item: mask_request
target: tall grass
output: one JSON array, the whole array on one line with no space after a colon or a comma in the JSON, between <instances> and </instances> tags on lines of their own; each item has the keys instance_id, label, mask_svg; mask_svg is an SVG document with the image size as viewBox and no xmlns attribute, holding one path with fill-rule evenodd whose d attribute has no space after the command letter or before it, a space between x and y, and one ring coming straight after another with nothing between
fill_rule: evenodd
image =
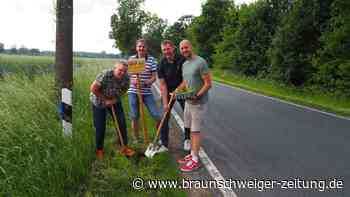
<instances>
[{"instance_id":1,"label":"tall grass","mask_svg":"<svg viewBox=\"0 0 350 197\"><path fill-rule=\"evenodd\" d=\"M43 75L33 80L28 79L28 77L21 75L13 75L5 77L0 83L1 85L0 92L0 143L0 196L63 196L65 180L71 176L69 170L72 165L72 160L69 159L71 154L72 140L63 137L57 112L56 103L52 96L53 78L51 75Z\"/></svg>"},{"instance_id":2,"label":"tall grass","mask_svg":"<svg viewBox=\"0 0 350 197\"><path fill-rule=\"evenodd\" d=\"M73 133L71 138L63 136L58 110L58 103L55 97L53 73L44 73L31 75L21 72L16 72L4 75L0 82L0 192L0 196L31 196L35 197L48 196L161 196L185 196L184 192L172 190L154 191L145 191L136 192L131 187L132 178L141 177L148 179L177 179L175 163L169 154L159 155L152 160L147 159L139 160L129 160L123 157L118 153L115 132L109 119L105 145L106 151L106 159L102 162L95 162L95 135L92 123L91 105L89 99L89 85L102 70L113 66L113 60L87 59L76 59L75 62L80 62L74 73L73 104ZM19 68L29 64L30 58L18 56L13 56L19 63L12 63ZM148 129L154 136L154 122L147 117ZM124 112L128 112L127 97L123 97ZM0 66L4 64L0 60Z\"/></svg>"},{"instance_id":3,"label":"tall grass","mask_svg":"<svg viewBox=\"0 0 350 197\"><path fill-rule=\"evenodd\" d=\"M84 189L79 187L86 182L91 170L91 164L94 159L94 137L91 131L92 125L88 113L89 109L87 95L89 91L87 83L79 86L80 78L74 81L79 85L74 89L73 99L74 103L73 112L73 120L74 124L72 138L62 136L61 124L58 112L58 103L55 97L54 86L54 78L53 73L44 73L32 75L13 69L14 73L6 74L0 82L0 179L0 196L66 196ZM29 57L15 56L7 58L11 59L13 66L20 68L33 62L45 68L45 63L40 65L42 62L30 59ZM99 60L84 60L77 60L85 63L92 62L94 65ZM43 57L38 57L43 60L51 58ZM0 62L0 65L4 65L4 62ZM91 79L85 79L86 82Z\"/></svg>"}]
</instances>

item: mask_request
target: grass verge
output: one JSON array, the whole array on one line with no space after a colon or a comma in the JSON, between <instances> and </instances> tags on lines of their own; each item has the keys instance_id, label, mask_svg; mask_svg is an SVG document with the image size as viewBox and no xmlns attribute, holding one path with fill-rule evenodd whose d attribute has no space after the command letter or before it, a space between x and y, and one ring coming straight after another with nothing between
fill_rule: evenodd
<instances>
[{"instance_id":1,"label":"grass verge","mask_svg":"<svg viewBox=\"0 0 350 197\"><path fill-rule=\"evenodd\" d=\"M117 135L112 123L110 114L108 116L105 143L105 159L102 161L95 161L92 166L91 173L82 186L82 190L75 193L74 196L164 196L172 196L176 197L185 196L185 192L180 190L171 189L157 190L151 190L143 189L138 191L132 188L132 180L138 177L147 180L178 180L176 164L172 156L167 153L158 154L152 159L135 157L128 159L118 152L119 146L117 142ZM76 95L74 101L74 124L77 130L83 130L94 135L94 131L92 123L92 114L89 99L89 93L88 88L90 84L95 78L97 74L107 67L111 67L112 63L108 65L104 64L99 65L91 64L76 70L74 79L74 91ZM122 102L126 115L129 134L129 146L140 151L144 151L145 147L141 145L131 144L132 140L130 133L130 120L128 116L128 105L127 96L124 96ZM155 126L146 109L146 118L149 136L151 140L155 134ZM94 150L89 154L94 156Z\"/></svg>"},{"instance_id":2,"label":"grass verge","mask_svg":"<svg viewBox=\"0 0 350 197\"><path fill-rule=\"evenodd\" d=\"M58 106L54 91L54 77L52 73L38 72L41 74L21 72L22 66L31 65L38 65L37 69L44 68L51 63L52 57L40 57L44 63L31 59L33 57L11 56L6 56L7 60L1 54L0 63L0 68L7 68L12 71L0 77L0 196L27 196L31 197L52 196L160 196L185 196L184 192L177 190L142 191L137 192L131 188L131 180L136 177L164 179L177 179L174 161L169 154L158 155L154 160L127 160L119 155L116 151L115 135L110 122L107 133L106 141L107 153L106 160L102 162L95 162L94 132L92 124L91 109L88 97L90 84L97 74L105 68L113 66L113 60L87 59L76 59L81 64L74 72L73 107L73 134L71 138L64 137L62 133L61 124L58 112ZM149 120L149 131L154 131L151 120Z\"/></svg>"},{"instance_id":3,"label":"grass verge","mask_svg":"<svg viewBox=\"0 0 350 197\"><path fill-rule=\"evenodd\" d=\"M217 69L213 69L212 72L213 76L213 80L232 86L237 87L251 91L274 97L311 107L321 110L329 112L348 117L350 117L350 98L343 96L339 96L330 94L315 90L305 88L303 89L292 87L285 85L269 80L259 79L248 77L240 76L229 71Z\"/></svg>"}]
</instances>

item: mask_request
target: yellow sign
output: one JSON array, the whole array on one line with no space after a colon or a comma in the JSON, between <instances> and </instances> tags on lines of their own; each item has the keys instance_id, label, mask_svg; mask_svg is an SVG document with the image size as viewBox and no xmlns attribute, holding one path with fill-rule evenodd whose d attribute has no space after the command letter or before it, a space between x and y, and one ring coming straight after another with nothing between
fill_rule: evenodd
<instances>
[{"instance_id":1,"label":"yellow sign","mask_svg":"<svg viewBox=\"0 0 350 197\"><path fill-rule=\"evenodd\" d=\"M145 59L143 58L133 58L128 60L128 73L131 74L135 74L143 72L145 69Z\"/></svg>"}]
</instances>

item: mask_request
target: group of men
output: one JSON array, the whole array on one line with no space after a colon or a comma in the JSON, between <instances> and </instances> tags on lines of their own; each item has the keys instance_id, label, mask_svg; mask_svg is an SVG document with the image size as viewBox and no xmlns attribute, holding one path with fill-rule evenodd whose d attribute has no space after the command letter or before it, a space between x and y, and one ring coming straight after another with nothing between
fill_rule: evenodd
<instances>
[{"instance_id":1,"label":"group of men","mask_svg":"<svg viewBox=\"0 0 350 197\"><path fill-rule=\"evenodd\" d=\"M139 128L138 124L139 114L139 104L138 91L140 91L144 103L158 127L161 119L161 115L160 111L157 107L151 88L152 84L156 81L157 75L159 80L162 100L163 113L168 112L175 103L175 99L168 105L171 95L175 96L178 91L185 88L193 89L195 93L192 97L186 100L179 100L180 105L184 111L184 123L185 131L184 150L191 152L177 162L181 164L180 170L188 172L195 170L199 168L199 154L203 118L207 110L208 95L208 91L211 87L211 80L207 62L202 58L193 52L191 42L187 40L181 41L179 45L181 56L175 52L175 46L173 42L169 40L164 40L161 44L161 48L163 56L158 66L156 59L148 54L146 42L143 38L136 41L136 54L130 58L145 58L145 70L138 75L139 81L135 74L128 74L128 64L125 62L117 62L113 69L106 70L99 74L91 85L90 90L90 99L92 103L93 115L93 120L96 133L96 155L98 159L103 159L103 149L107 111L111 112L112 106L116 112L117 121L119 125L125 147L125 152L132 151L128 146L127 131L125 117L121 102L121 96L128 92L129 109L133 138L136 143L139 139ZM167 116L162 126L160 139L162 151L166 151L169 143L169 125L168 127L169 116Z\"/></svg>"}]
</instances>

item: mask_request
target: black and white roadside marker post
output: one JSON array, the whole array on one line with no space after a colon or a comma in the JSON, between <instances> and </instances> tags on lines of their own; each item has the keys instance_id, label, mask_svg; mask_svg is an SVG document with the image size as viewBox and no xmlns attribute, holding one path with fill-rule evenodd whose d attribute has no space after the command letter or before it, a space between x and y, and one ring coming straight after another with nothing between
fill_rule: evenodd
<instances>
[{"instance_id":1,"label":"black and white roadside marker post","mask_svg":"<svg viewBox=\"0 0 350 197\"><path fill-rule=\"evenodd\" d=\"M60 107L62 109L60 109L62 121L63 132L64 136L71 136L72 134L72 92L71 90L67 88L63 88L61 91L61 95L62 101Z\"/></svg>"},{"instance_id":2,"label":"black and white roadside marker post","mask_svg":"<svg viewBox=\"0 0 350 197\"><path fill-rule=\"evenodd\" d=\"M62 121L63 133L64 136L71 137L72 135L72 97L73 75L73 0L57 0L56 6L56 43L55 66L55 78L56 84L57 94L59 98L59 109Z\"/></svg>"}]
</instances>

